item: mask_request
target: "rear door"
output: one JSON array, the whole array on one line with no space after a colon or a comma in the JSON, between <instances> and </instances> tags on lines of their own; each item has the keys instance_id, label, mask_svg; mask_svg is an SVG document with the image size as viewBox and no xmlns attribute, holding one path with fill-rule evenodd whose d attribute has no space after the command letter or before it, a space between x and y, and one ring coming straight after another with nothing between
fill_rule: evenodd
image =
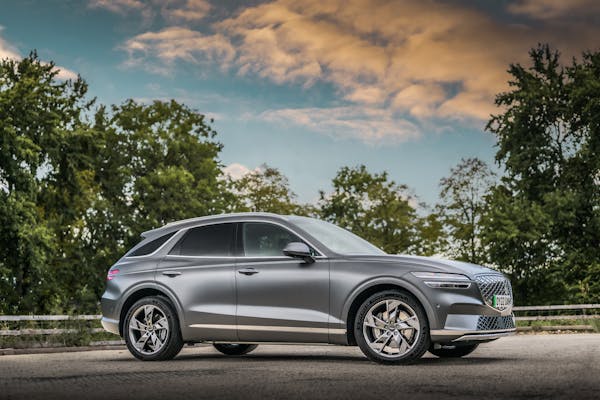
<instances>
[{"instance_id":1,"label":"rear door","mask_svg":"<svg viewBox=\"0 0 600 400\"><path fill-rule=\"evenodd\" d=\"M237 314L238 336L240 341L309 342L328 342L329 291L329 261L322 257L317 257L314 263L309 263L283 255L282 249L291 241L303 242L299 236L287 228L278 224L265 222L243 222L238 228L238 244L243 249L237 261L235 277L237 289Z\"/></svg>"},{"instance_id":2,"label":"rear door","mask_svg":"<svg viewBox=\"0 0 600 400\"><path fill-rule=\"evenodd\" d=\"M189 228L160 263L156 275L156 280L171 290L178 298L184 310L185 326L181 327L186 339L236 341L235 318L235 279L234 275L235 261L233 255L235 223L222 223Z\"/></svg>"}]
</instances>

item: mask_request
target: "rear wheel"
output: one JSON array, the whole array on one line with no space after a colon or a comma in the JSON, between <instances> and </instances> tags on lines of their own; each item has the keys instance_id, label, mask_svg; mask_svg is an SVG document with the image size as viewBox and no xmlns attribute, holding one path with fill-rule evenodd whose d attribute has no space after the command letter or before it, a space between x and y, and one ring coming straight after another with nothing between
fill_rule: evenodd
<instances>
[{"instance_id":1,"label":"rear wheel","mask_svg":"<svg viewBox=\"0 0 600 400\"><path fill-rule=\"evenodd\" d=\"M248 353L256 349L259 346L255 344L214 344L215 349L222 353L226 355L233 355L231 356L239 355L243 355Z\"/></svg>"},{"instance_id":2,"label":"rear wheel","mask_svg":"<svg viewBox=\"0 0 600 400\"><path fill-rule=\"evenodd\" d=\"M369 297L359 308L354 328L354 332L357 343L365 355L373 361L384 364L403 364L412 362L422 356L429 347L429 329L427 317L421 305L413 296L406 292L397 290L388 290Z\"/></svg>"},{"instance_id":3,"label":"rear wheel","mask_svg":"<svg viewBox=\"0 0 600 400\"><path fill-rule=\"evenodd\" d=\"M132 305L126 316L124 333L126 344L132 355L141 360L148 361L168 360L174 358L180 351L183 346L177 315L166 298L158 296L144 297Z\"/></svg>"},{"instance_id":4,"label":"rear wheel","mask_svg":"<svg viewBox=\"0 0 600 400\"><path fill-rule=\"evenodd\" d=\"M435 349L433 344L430 348L429 352L438 357L443 358L457 358L465 356L473 352L478 346L478 344L465 344L461 345L443 346L441 348Z\"/></svg>"}]
</instances>

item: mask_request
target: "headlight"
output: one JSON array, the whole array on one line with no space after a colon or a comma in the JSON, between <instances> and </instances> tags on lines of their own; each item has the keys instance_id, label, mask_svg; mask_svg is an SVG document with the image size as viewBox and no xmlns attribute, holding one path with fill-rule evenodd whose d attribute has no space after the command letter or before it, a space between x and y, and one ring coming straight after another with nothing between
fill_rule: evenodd
<instances>
[{"instance_id":1,"label":"headlight","mask_svg":"<svg viewBox=\"0 0 600 400\"><path fill-rule=\"evenodd\" d=\"M412 275L418 278L425 279L427 280L423 283L432 288L468 289L471 285L470 279L466 276L461 274L448 273L434 272L411 272Z\"/></svg>"}]
</instances>

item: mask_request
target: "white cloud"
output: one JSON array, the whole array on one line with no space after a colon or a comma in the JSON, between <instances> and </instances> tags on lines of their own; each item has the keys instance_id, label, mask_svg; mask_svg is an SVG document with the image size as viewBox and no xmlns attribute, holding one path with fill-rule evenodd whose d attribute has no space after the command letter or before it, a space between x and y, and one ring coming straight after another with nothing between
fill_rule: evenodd
<instances>
[{"instance_id":1,"label":"white cloud","mask_svg":"<svg viewBox=\"0 0 600 400\"><path fill-rule=\"evenodd\" d=\"M120 14L125 14L133 10L143 10L146 6L144 2L140 0L90 0L89 5L90 8L100 8L105 9L112 12Z\"/></svg>"},{"instance_id":2,"label":"white cloud","mask_svg":"<svg viewBox=\"0 0 600 400\"><path fill-rule=\"evenodd\" d=\"M235 50L228 40L219 34L207 36L185 27L169 27L159 31L140 34L126 41L122 47L129 55L126 66L142 66L151 72L166 74L170 72L170 67L177 59L193 63L201 63L211 62L220 63L223 68L234 58ZM153 58L161 61L157 64L150 62Z\"/></svg>"},{"instance_id":3,"label":"white cloud","mask_svg":"<svg viewBox=\"0 0 600 400\"><path fill-rule=\"evenodd\" d=\"M284 125L292 124L304 127L316 132L339 138L358 138L366 142L375 144L383 142L401 142L419 137L419 130L416 125L404 119L395 117L390 111L383 109L353 106L347 107L325 108L305 108L268 110L258 115L259 119Z\"/></svg>"},{"instance_id":4,"label":"white cloud","mask_svg":"<svg viewBox=\"0 0 600 400\"><path fill-rule=\"evenodd\" d=\"M78 74L75 72L71 70L65 68L61 66L56 66L55 69L58 73L56 77L60 80L75 80L78 78Z\"/></svg>"},{"instance_id":5,"label":"white cloud","mask_svg":"<svg viewBox=\"0 0 600 400\"><path fill-rule=\"evenodd\" d=\"M6 59L17 60L22 58L18 51L18 49L9 43L0 36L0 59ZM77 79L78 75L73 71L61 66L56 66L55 69L58 73L57 72L56 78L60 80ZM4 27L0 26L0 35L2 32L3 28Z\"/></svg>"},{"instance_id":6,"label":"white cloud","mask_svg":"<svg viewBox=\"0 0 600 400\"><path fill-rule=\"evenodd\" d=\"M223 168L223 174L230 177L232 179L236 180L241 178L247 174L252 172L261 171L260 167L255 168L253 170L242 164L238 163L233 163Z\"/></svg>"},{"instance_id":7,"label":"white cloud","mask_svg":"<svg viewBox=\"0 0 600 400\"><path fill-rule=\"evenodd\" d=\"M167 7L163 9L162 15L169 20L193 22L204 19L208 14L211 9L211 6L209 2L204 0L186 0L178 7L175 2L173 6L169 8L167 2Z\"/></svg>"},{"instance_id":8,"label":"white cloud","mask_svg":"<svg viewBox=\"0 0 600 400\"><path fill-rule=\"evenodd\" d=\"M148 23L159 15L169 22L195 22L204 19L208 14L211 9L210 3L206 0L149 0L145 1L137 0L90 0L88 6L93 9L103 9L113 13L125 16L129 16L137 13Z\"/></svg>"},{"instance_id":9,"label":"white cloud","mask_svg":"<svg viewBox=\"0 0 600 400\"><path fill-rule=\"evenodd\" d=\"M0 59L4 59L6 58L11 59L15 59L20 58L19 53L18 55L17 49L5 41L1 36L0 38ZM3 28L4 27L0 26L0 33L2 32Z\"/></svg>"}]
</instances>

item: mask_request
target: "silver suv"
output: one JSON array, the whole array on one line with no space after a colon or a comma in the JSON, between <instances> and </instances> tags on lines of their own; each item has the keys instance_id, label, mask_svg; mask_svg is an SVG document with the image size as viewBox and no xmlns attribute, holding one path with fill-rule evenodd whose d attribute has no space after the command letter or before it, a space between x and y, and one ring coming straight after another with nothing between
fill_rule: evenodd
<instances>
[{"instance_id":1,"label":"silver suv","mask_svg":"<svg viewBox=\"0 0 600 400\"><path fill-rule=\"evenodd\" d=\"M102 298L102 323L105 329L124 337L130 352L140 360L163 360L175 357L185 343L209 342L220 352L230 355L244 355L263 343L284 342L358 345L368 358L379 363L396 364L409 362L419 358L428 350L439 357L459 357L469 354L480 344L515 332L510 281L499 272L472 264L430 258L387 254L363 239L335 225L312 218L261 213L246 213L204 217L176 222L142 234L143 240L108 270L106 290Z\"/></svg>"}]
</instances>

